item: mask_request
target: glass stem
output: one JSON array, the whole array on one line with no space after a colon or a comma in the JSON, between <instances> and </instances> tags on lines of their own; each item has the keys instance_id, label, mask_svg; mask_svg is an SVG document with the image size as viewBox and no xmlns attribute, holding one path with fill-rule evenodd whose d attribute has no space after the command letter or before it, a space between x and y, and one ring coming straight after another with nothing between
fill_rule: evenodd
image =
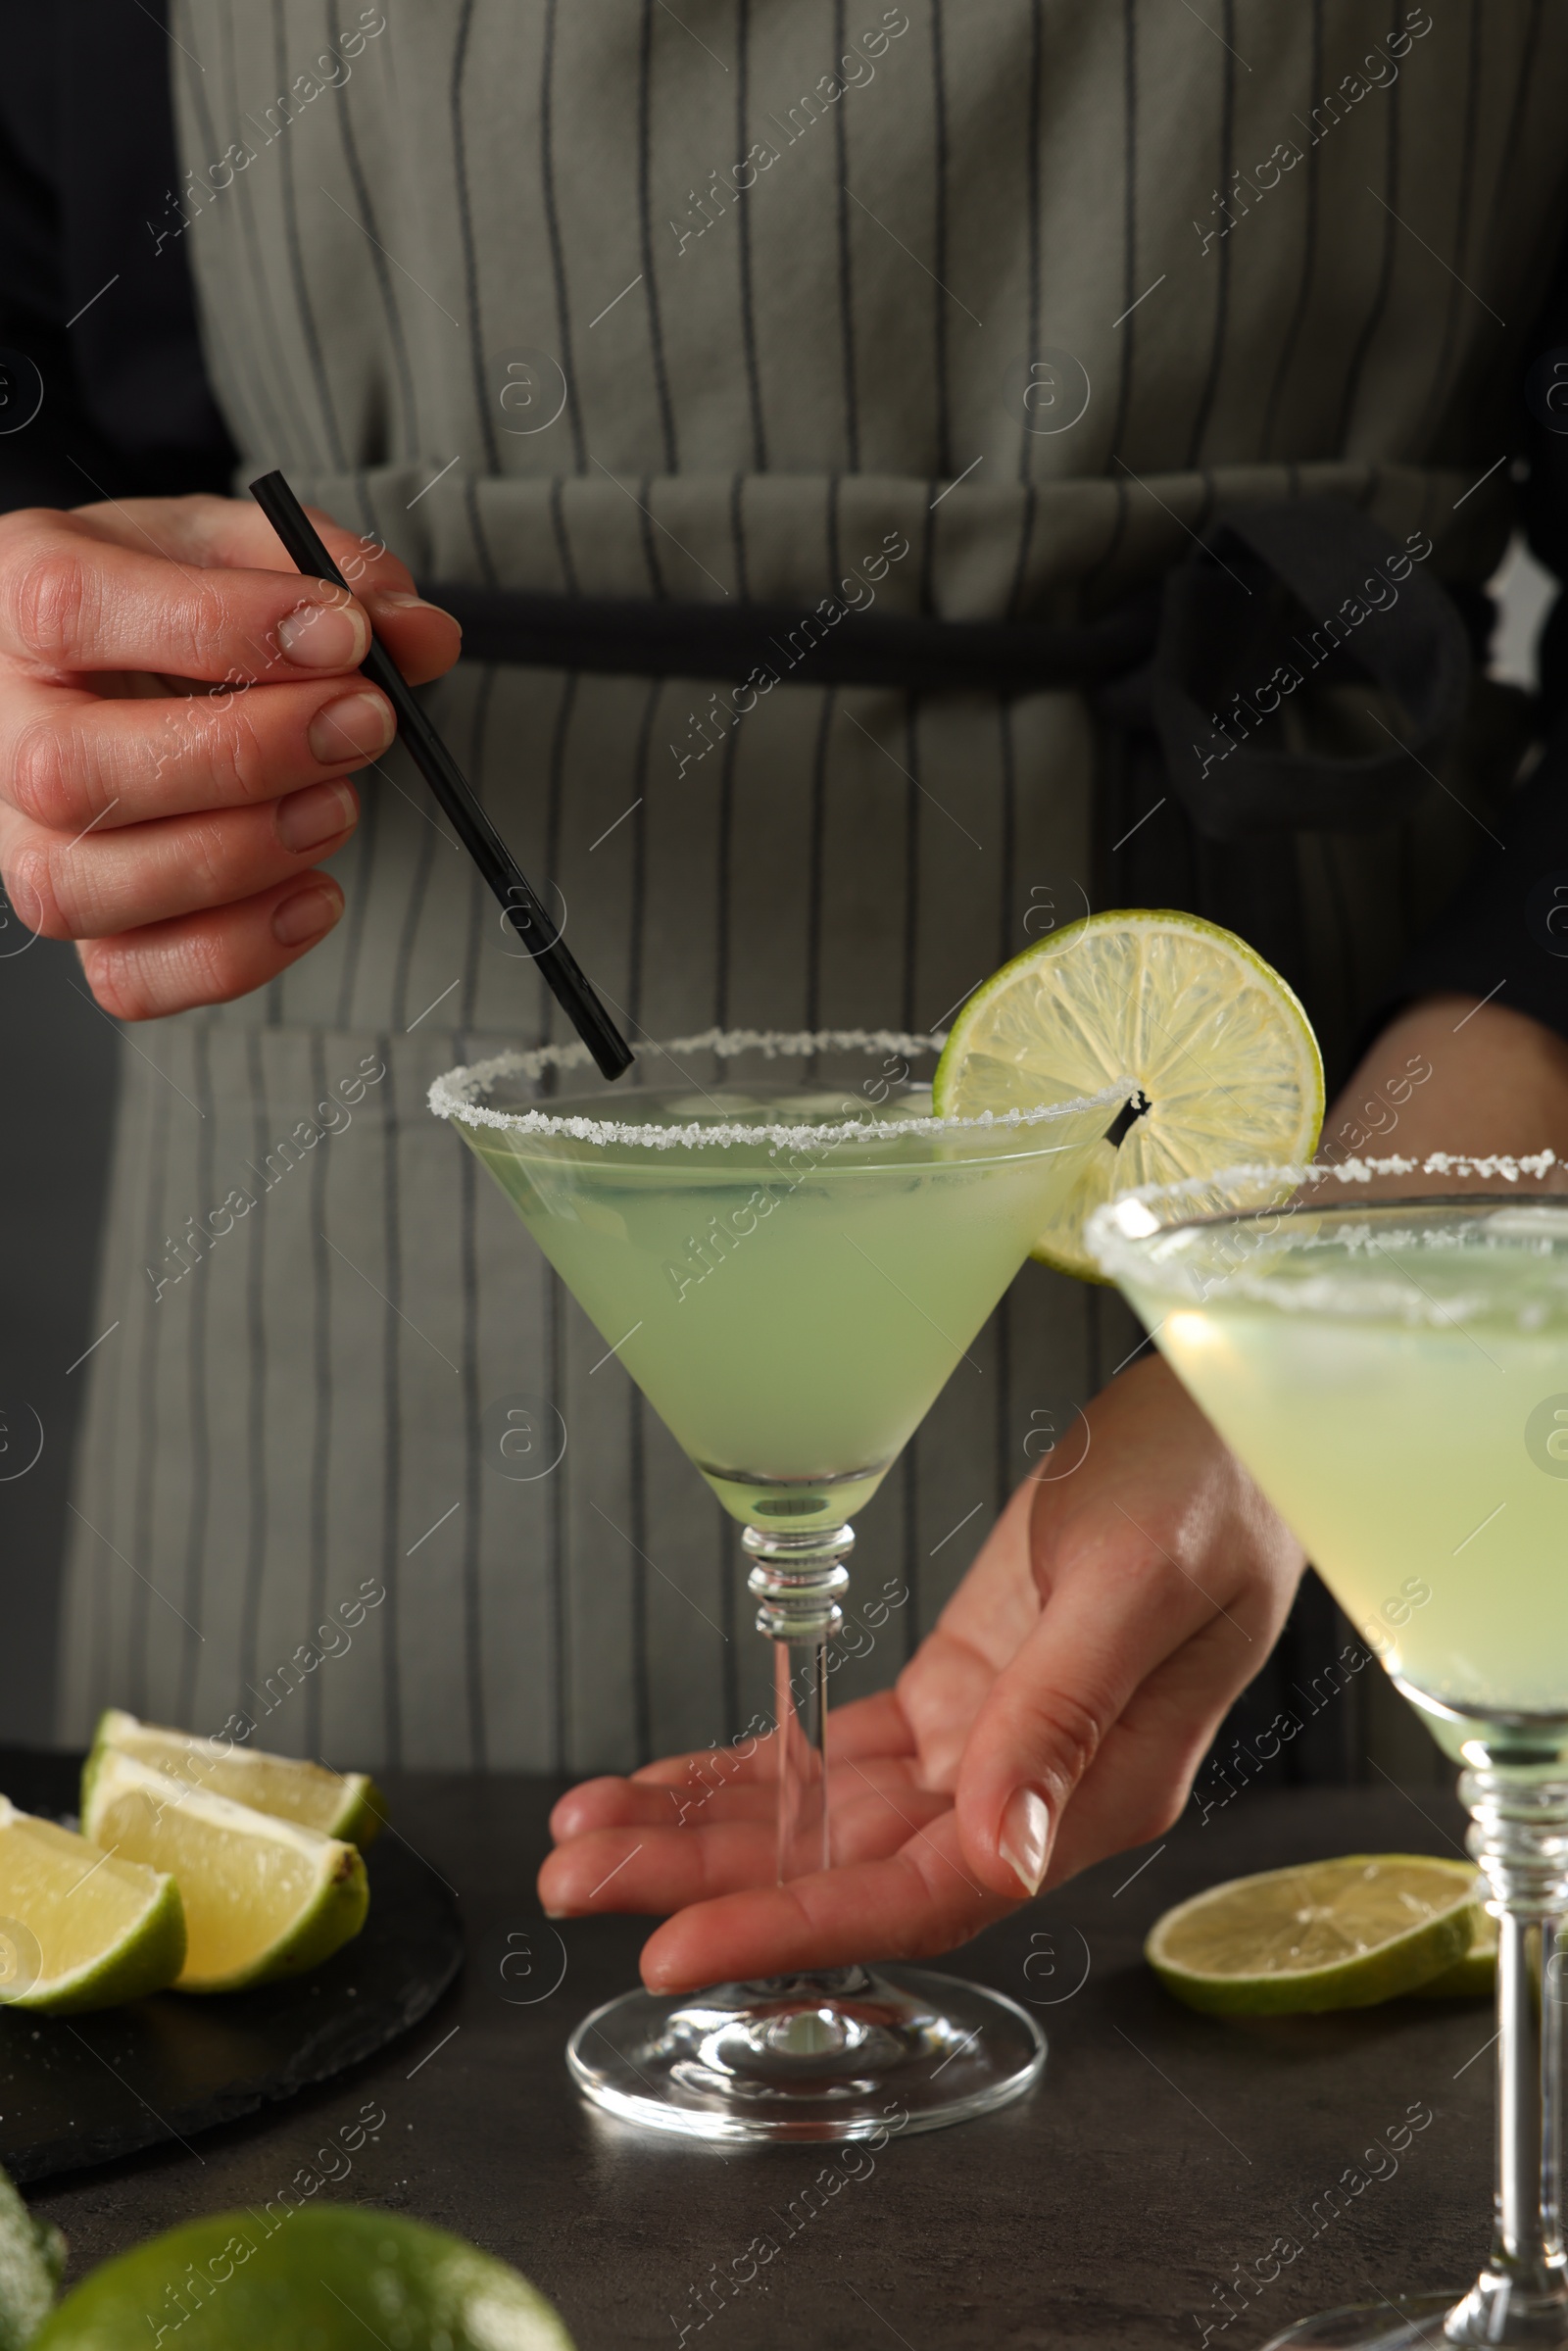
<instances>
[{"instance_id":1,"label":"glass stem","mask_svg":"<svg viewBox=\"0 0 1568 2351\"><path fill-rule=\"evenodd\" d=\"M1468 1847L1487 1875L1498 1923L1497 2146L1494 2231L1487 2269L1446 2324L1450 2341L1510 2346L1558 2345L1568 2330L1568 2305L1559 2205L1562 2044L1556 1952L1568 1901L1568 1781L1532 1765L1494 1764L1465 1772L1459 1787L1473 1817Z\"/></svg>"},{"instance_id":2,"label":"glass stem","mask_svg":"<svg viewBox=\"0 0 1568 2351\"><path fill-rule=\"evenodd\" d=\"M828 1867L830 1850L825 1755L827 1697L827 1644L843 1625L842 1598L850 1580L843 1562L855 1543L851 1527L785 1533L747 1527L743 1544L753 1563L748 1586L759 1602L758 1629L775 1641L775 1719L778 1738L777 1874L779 1883Z\"/></svg>"}]
</instances>

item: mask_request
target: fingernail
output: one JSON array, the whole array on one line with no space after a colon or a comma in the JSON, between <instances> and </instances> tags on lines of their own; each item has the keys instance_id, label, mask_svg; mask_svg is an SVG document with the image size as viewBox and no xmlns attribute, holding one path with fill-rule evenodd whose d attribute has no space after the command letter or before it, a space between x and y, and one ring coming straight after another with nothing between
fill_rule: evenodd
<instances>
[{"instance_id":1,"label":"fingernail","mask_svg":"<svg viewBox=\"0 0 1568 2351\"><path fill-rule=\"evenodd\" d=\"M325 934L339 918L344 905L342 893L328 882L318 880L297 891L278 905L273 913L271 926L275 940L285 946L302 946Z\"/></svg>"},{"instance_id":2,"label":"fingernail","mask_svg":"<svg viewBox=\"0 0 1568 2351\"><path fill-rule=\"evenodd\" d=\"M567 1910L545 1907L543 1913L546 1918L552 1920L558 1920L564 1919L573 1915Z\"/></svg>"},{"instance_id":3,"label":"fingernail","mask_svg":"<svg viewBox=\"0 0 1568 2351\"><path fill-rule=\"evenodd\" d=\"M1002 1858L1014 1873L1027 1895L1037 1895L1045 1875L1050 1834L1050 1812L1044 1797L1032 1788L1015 1789L1004 1810L997 1846Z\"/></svg>"},{"instance_id":4,"label":"fingernail","mask_svg":"<svg viewBox=\"0 0 1568 2351\"><path fill-rule=\"evenodd\" d=\"M400 614L415 611L433 612L461 626L446 609L408 591L386 590L368 597L366 601L374 616L378 618L385 614Z\"/></svg>"},{"instance_id":5,"label":"fingernail","mask_svg":"<svg viewBox=\"0 0 1568 2351\"><path fill-rule=\"evenodd\" d=\"M343 696L322 707L308 728L308 741L313 757L323 764L340 764L351 759L373 758L388 748L395 731L395 718L389 704L379 693L366 691Z\"/></svg>"},{"instance_id":6,"label":"fingernail","mask_svg":"<svg viewBox=\"0 0 1568 2351\"><path fill-rule=\"evenodd\" d=\"M366 617L357 608L318 601L300 605L279 622L276 635L284 656L294 664L326 669L346 669L360 665L369 649L369 629Z\"/></svg>"},{"instance_id":7,"label":"fingernail","mask_svg":"<svg viewBox=\"0 0 1568 2351\"><path fill-rule=\"evenodd\" d=\"M275 804L274 826L281 846L296 854L309 851L352 826L356 819L356 798L350 787L342 783L323 783L294 792Z\"/></svg>"}]
</instances>

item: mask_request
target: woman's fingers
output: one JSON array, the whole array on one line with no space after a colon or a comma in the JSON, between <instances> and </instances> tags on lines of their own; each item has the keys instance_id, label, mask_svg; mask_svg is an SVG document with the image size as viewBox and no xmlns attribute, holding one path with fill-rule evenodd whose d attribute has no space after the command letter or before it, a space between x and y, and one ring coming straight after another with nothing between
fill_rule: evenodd
<instances>
[{"instance_id":1,"label":"woman's fingers","mask_svg":"<svg viewBox=\"0 0 1568 2351\"><path fill-rule=\"evenodd\" d=\"M46 937L87 939L115 936L199 911L244 901L336 853L358 823L358 795L342 777L318 783L253 808L219 809L160 819L116 830L101 827L74 843L31 825L10 810L0 809L0 863L13 904L34 929Z\"/></svg>"},{"instance_id":2,"label":"woman's fingers","mask_svg":"<svg viewBox=\"0 0 1568 2351\"><path fill-rule=\"evenodd\" d=\"M551 1836L558 1846L610 1828L705 1828L718 1820L769 1822L774 1817L776 1798L772 1784L753 1780L711 1785L663 1783L605 1777L578 1786L558 1801L550 1817Z\"/></svg>"},{"instance_id":3,"label":"woman's fingers","mask_svg":"<svg viewBox=\"0 0 1568 2351\"><path fill-rule=\"evenodd\" d=\"M129 501L75 509L74 517L99 537L135 553L154 554L194 568L257 569L299 576L266 515L254 500L200 495L181 499ZM450 614L416 597L411 572L373 534L355 534L318 508L308 507L307 512L357 600L365 606L406 678L419 684L444 673L457 657L462 631Z\"/></svg>"},{"instance_id":4,"label":"woman's fingers","mask_svg":"<svg viewBox=\"0 0 1568 2351\"><path fill-rule=\"evenodd\" d=\"M642 1981L655 1993L680 1992L712 1983L880 1960L909 1959L951 1950L1013 1908L1015 1899L998 1895L977 1883L959 1850L956 1825L950 1811L893 1852L776 1886L692 1901L652 1935L641 1956Z\"/></svg>"},{"instance_id":5,"label":"woman's fingers","mask_svg":"<svg viewBox=\"0 0 1568 2351\"><path fill-rule=\"evenodd\" d=\"M1184 1807L1192 1779L1252 1661L1239 1658L1237 1634L1224 1618L1216 1617L1146 1681L1114 1724L1065 1810L1053 1842L1045 1885L1054 1886L1115 1852L1130 1849L1165 1833Z\"/></svg>"},{"instance_id":6,"label":"woman's fingers","mask_svg":"<svg viewBox=\"0 0 1568 2351\"><path fill-rule=\"evenodd\" d=\"M760 1822L771 1828L776 1819L777 1791L773 1778L662 1782L639 1776L630 1780L606 1776L580 1785L558 1802L551 1815L551 1833L558 1845L606 1828L640 1827L702 1829L718 1822ZM869 1794L886 1807L907 1807L918 1793L920 1819L951 1801L917 1788L911 1758L883 1756L840 1761L829 1766L829 1802L836 1849L849 1850L848 1822Z\"/></svg>"},{"instance_id":7,"label":"woman's fingers","mask_svg":"<svg viewBox=\"0 0 1568 2351\"><path fill-rule=\"evenodd\" d=\"M61 849L92 827L92 839L157 817L266 801L377 759L389 747L397 726L391 705L378 690L357 677L255 688L242 694L109 699L78 689L19 682L0 701L0 775L4 776L4 799L37 825L61 837Z\"/></svg>"},{"instance_id":8,"label":"woman's fingers","mask_svg":"<svg viewBox=\"0 0 1568 2351\"><path fill-rule=\"evenodd\" d=\"M1190 1442L1184 1475L1160 1490L1146 1449L1147 1491L1129 1474L1100 1494L1087 1487L1070 1520L1035 1517L1036 1578L1046 1599L1037 1624L996 1680L969 1732L956 1784L956 1807L967 1861L989 1886L1034 1893L1044 1881L1054 1841L1097 1771L1095 1801L1110 1851L1144 1841L1170 1818L1209 1729L1265 1659L1284 1618L1301 1565L1298 1547L1204 1423L1198 1423L1206 1457ZM1163 1383L1147 1382L1150 1411L1162 1407ZM1112 1739L1122 1723L1142 1725L1138 1740ZM1079 1837L1075 1867L1100 1856Z\"/></svg>"},{"instance_id":9,"label":"woman's fingers","mask_svg":"<svg viewBox=\"0 0 1568 2351\"><path fill-rule=\"evenodd\" d=\"M255 498L197 495L89 504L72 511L70 518L105 541L197 567L259 568L294 574L296 567ZM357 534L319 508L307 506L304 510L353 591L413 590L412 574L374 533Z\"/></svg>"},{"instance_id":10,"label":"woman's fingers","mask_svg":"<svg viewBox=\"0 0 1568 2351\"><path fill-rule=\"evenodd\" d=\"M47 678L137 670L218 683L307 677L355 669L369 650L369 621L364 606L334 585L265 567L219 567L119 543L76 515L27 509L0 518L0 653L25 673ZM386 602L409 591L376 582L378 619L386 621L394 652L428 657L442 645L447 667L460 650L457 624L428 606Z\"/></svg>"},{"instance_id":11,"label":"woman's fingers","mask_svg":"<svg viewBox=\"0 0 1568 2351\"><path fill-rule=\"evenodd\" d=\"M683 1826L656 1808L655 1791L642 1788L621 1815L572 1834L544 1863L538 1881L541 1900L554 1916L633 1911L664 1912L737 1890L767 1886L776 1875L775 1820L772 1805L741 1800L721 1814L716 1805ZM905 1785L881 1788L864 1774L829 1788L835 1871L885 1857L929 1831L949 1812L951 1799ZM591 1784L604 1790L614 1783Z\"/></svg>"},{"instance_id":12,"label":"woman's fingers","mask_svg":"<svg viewBox=\"0 0 1568 2351\"><path fill-rule=\"evenodd\" d=\"M689 1787L700 1791L744 1781L777 1782L776 1736L770 1732L742 1739L725 1748L707 1748L657 1760L633 1774L634 1781ZM895 1692L888 1690L830 1709L827 1719L827 1741L830 1760L892 1755L913 1756L915 1739Z\"/></svg>"},{"instance_id":13,"label":"woman's fingers","mask_svg":"<svg viewBox=\"0 0 1568 2351\"><path fill-rule=\"evenodd\" d=\"M341 917L344 893L330 875L312 871L307 877L283 882L240 903L83 943L77 951L95 1001L114 1017L128 1021L160 1017L196 1006L229 1001L264 986L324 937Z\"/></svg>"}]
</instances>

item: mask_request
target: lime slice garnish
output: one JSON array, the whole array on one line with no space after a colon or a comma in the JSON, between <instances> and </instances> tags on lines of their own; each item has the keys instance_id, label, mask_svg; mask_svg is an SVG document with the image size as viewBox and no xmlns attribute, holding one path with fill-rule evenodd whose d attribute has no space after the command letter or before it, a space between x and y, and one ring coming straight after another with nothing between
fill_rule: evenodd
<instances>
[{"instance_id":1,"label":"lime slice garnish","mask_svg":"<svg viewBox=\"0 0 1568 2351\"><path fill-rule=\"evenodd\" d=\"M1454 1964L1428 1982L1415 1987L1415 1996L1426 1998L1490 1998L1495 1990L1498 1941L1498 1922L1479 1902L1474 1914L1469 1947Z\"/></svg>"},{"instance_id":2,"label":"lime slice garnish","mask_svg":"<svg viewBox=\"0 0 1568 2351\"><path fill-rule=\"evenodd\" d=\"M1145 1955L1168 1989L1191 2007L1218 2014L1274 2014L1366 2006L1411 1991L1450 1968L1470 1946L1479 1881L1473 1866L1429 1856L1356 1855L1259 1874L1217 1886L1163 1914L1146 1940Z\"/></svg>"},{"instance_id":3,"label":"lime slice garnish","mask_svg":"<svg viewBox=\"0 0 1568 2351\"><path fill-rule=\"evenodd\" d=\"M1037 1258L1085 1280L1102 1280L1080 1239L1088 1215L1116 1192L1214 1172L1237 1163L1276 1165L1308 1160L1316 1146L1324 1107L1322 1061L1307 1018L1289 985L1237 936L1198 917L1158 909L1092 914L1012 958L975 993L956 1019L934 1076L934 1107L941 1116L998 1114L1093 1094L1122 1078L1137 1086L1138 1116L1119 1120L1120 1140L1091 1149L1034 1250Z\"/></svg>"},{"instance_id":4,"label":"lime slice garnish","mask_svg":"<svg viewBox=\"0 0 1568 2351\"><path fill-rule=\"evenodd\" d=\"M319 1765L140 1722L122 1710L109 1709L100 1717L83 1775L81 1805L85 1817L95 1775L104 1751L114 1748L180 1780L258 1810L368 1847L383 1822L386 1806L372 1780L363 1773L337 1774Z\"/></svg>"},{"instance_id":5,"label":"lime slice garnish","mask_svg":"<svg viewBox=\"0 0 1568 2351\"><path fill-rule=\"evenodd\" d=\"M31 2214L7 2174L0 2170L0 2351L23 2351L49 2311L65 2265L67 2244L58 2228Z\"/></svg>"},{"instance_id":6,"label":"lime slice garnish","mask_svg":"<svg viewBox=\"0 0 1568 2351\"><path fill-rule=\"evenodd\" d=\"M139 1854L111 1854L50 1821L22 1813L0 1796L0 2003L24 2008L74 2012L134 2000L173 1983L185 1958L186 1931L179 1892L172 1877L139 1863Z\"/></svg>"},{"instance_id":7,"label":"lime slice garnish","mask_svg":"<svg viewBox=\"0 0 1568 2351\"><path fill-rule=\"evenodd\" d=\"M176 1987L187 1991L227 1991L314 1967L360 1931L368 1911L368 1893L364 1861L355 1845L188 1785L111 1747L101 1754L87 1796L82 1825L95 1843L172 1874L180 1886L189 1946Z\"/></svg>"},{"instance_id":8,"label":"lime slice garnish","mask_svg":"<svg viewBox=\"0 0 1568 2351\"><path fill-rule=\"evenodd\" d=\"M34 2339L34 2351L150 2351L149 2314L171 2314L180 2351L282 2351L283 2346L310 2346L310 2351L366 2351L372 2341L416 2351L573 2351L572 2340L555 2309L519 2273L454 2235L377 2211L341 2205L304 2205L292 2186L260 2210L243 2210L203 2218L162 2234L97 2269L59 2304Z\"/></svg>"}]
</instances>

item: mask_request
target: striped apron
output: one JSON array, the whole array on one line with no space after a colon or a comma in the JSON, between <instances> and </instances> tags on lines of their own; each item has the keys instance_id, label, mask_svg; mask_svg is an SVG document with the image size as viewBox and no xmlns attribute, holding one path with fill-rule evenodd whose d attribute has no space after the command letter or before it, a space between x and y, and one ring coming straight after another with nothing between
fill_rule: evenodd
<instances>
[{"instance_id":1,"label":"striped apron","mask_svg":"<svg viewBox=\"0 0 1568 2351\"><path fill-rule=\"evenodd\" d=\"M210 372L249 476L280 464L303 495L429 577L561 595L807 608L831 593L895 613L1072 623L1158 578L1226 506L1262 499L1349 498L1396 536L1426 532L1447 582L1484 581L1510 527L1497 412L1562 224L1568 17L1529 1L1401 3L1131 0L177 0L171 52L185 174L159 223L192 258ZM561 1035L560 1015L398 750L365 780L360 832L335 861L348 908L331 939L258 996L127 1034L100 1298L115 1336L93 1356L67 1581L59 1731L78 1739L108 1700L210 1730L244 1712L262 1744L366 1763L589 1771L729 1736L764 1698L768 1661L747 1622L732 1527L468 1155L423 1104L429 1078L454 1061ZM1221 851L1139 791L1078 693L926 692L792 683L781 646L779 687L737 715L732 685L463 662L430 708L526 871L551 877L574 950L626 1029L657 1038L722 1025L934 1028L1000 960L1089 905L1185 904L1245 928L1259 875L1294 907L1297 984L1342 1067L1370 1004L1477 851L1476 812L1506 777L1483 728L1416 817L1355 836L1307 831ZM1137 1344L1118 1299L1029 1267L862 1521L856 1588L903 1592L840 1690L884 1684L930 1625L1038 1444ZM548 1437L522 1477L500 1470L485 1431L518 1408Z\"/></svg>"}]
</instances>

